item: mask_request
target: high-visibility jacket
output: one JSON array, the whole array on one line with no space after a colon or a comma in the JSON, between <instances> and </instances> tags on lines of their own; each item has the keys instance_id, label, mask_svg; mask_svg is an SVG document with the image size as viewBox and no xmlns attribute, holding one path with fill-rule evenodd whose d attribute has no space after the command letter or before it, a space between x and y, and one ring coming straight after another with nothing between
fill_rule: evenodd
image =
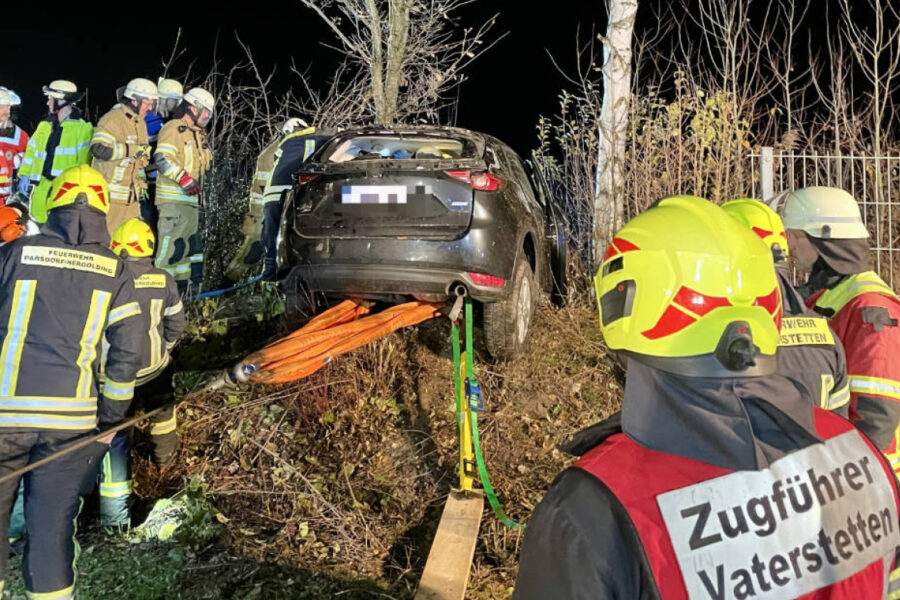
<instances>
[{"instance_id":1,"label":"high-visibility jacket","mask_svg":"<svg viewBox=\"0 0 900 600\"><path fill-rule=\"evenodd\" d=\"M91 141L92 146L98 145L105 148L110 157L105 159L95 155L92 166L100 172L108 182L111 201L115 203L126 203L138 201L141 192L147 188L141 171L151 160L146 122L129 107L120 104L105 114L94 129ZM147 153L139 158L136 157L140 146L144 146Z\"/></svg>"},{"instance_id":2,"label":"high-visibility jacket","mask_svg":"<svg viewBox=\"0 0 900 600\"><path fill-rule=\"evenodd\" d=\"M203 129L194 125L189 125L182 119L174 119L165 124L160 131L154 159L158 169L158 179L155 202L159 204L174 202L183 202L197 204L199 200L198 196L188 196L178 182L186 174L199 182L212 164L212 155Z\"/></svg>"},{"instance_id":3,"label":"high-visibility jacket","mask_svg":"<svg viewBox=\"0 0 900 600\"><path fill-rule=\"evenodd\" d=\"M303 163L315 150L318 144L332 136L318 133L315 127L310 127L286 136L281 140L275 153L275 163L270 180L264 191L264 203L279 202L283 193L294 185L293 175Z\"/></svg>"},{"instance_id":4,"label":"high-visibility jacket","mask_svg":"<svg viewBox=\"0 0 900 600\"><path fill-rule=\"evenodd\" d=\"M39 235L20 238L0 248L0 420L0 429L89 431L98 425L114 423L123 419L131 401L145 335L139 306L134 296L134 283L123 262L111 252L104 216L85 208L52 211ZM98 401L98 376L103 338L109 343L105 369L106 377L103 398Z\"/></svg>"},{"instance_id":5,"label":"high-visibility jacket","mask_svg":"<svg viewBox=\"0 0 900 600\"><path fill-rule=\"evenodd\" d=\"M83 164L89 164L91 159L90 148L93 127L90 123L78 118L70 117L60 124L54 115L42 121L28 143L19 173L20 180L27 178L32 186L30 216L40 224L47 220L47 200L52 180L66 169Z\"/></svg>"},{"instance_id":6,"label":"high-visibility jacket","mask_svg":"<svg viewBox=\"0 0 900 600\"><path fill-rule=\"evenodd\" d=\"M170 351L184 331L185 321L183 306L175 281L168 273L153 266L152 258L126 259L126 266L134 279L135 297L140 307L144 320L145 336L137 378L137 385L141 385L153 379L163 371L170 361Z\"/></svg>"},{"instance_id":7,"label":"high-visibility jacket","mask_svg":"<svg viewBox=\"0 0 900 600\"><path fill-rule=\"evenodd\" d=\"M802 297L791 285L785 272L779 268L778 273L782 299L783 315L780 332L780 342L776 356L779 374L783 375L804 391L811 401L823 409L834 411L847 418L851 395L848 382L846 355L839 337L834 335L826 319L806 306Z\"/></svg>"},{"instance_id":8,"label":"high-visibility jacket","mask_svg":"<svg viewBox=\"0 0 900 600\"><path fill-rule=\"evenodd\" d=\"M850 418L884 450L896 471L900 472L900 452L897 447L900 436L900 347L900 302L894 292L876 273L870 271L847 276L835 286L809 298L808 303L818 312L830 318L830 326L842 341L846 351L851 398L850 405Z\"/></svg>"},{"instance_id":9,"label":"high-visibility jacket","mask_svg":"<svg viewBox=\"0 0 900 600\"><path fill-rule=\"evenodd\" d=\"M261 207L264 202L264 195L266 188L270 183L276 162L276 156L281 144L282 139L277 139L262 150L259 156L256 164L256 168L250 188L249 198L250 212L256 214L261 214Z\"/></svg>"},{"instance_id":10,"label":"high-visibility jacket","mask_svg":"<svg viewBox=\"0 0 900 600\"><path fill-rule=\"evenodd\" d=\"M18 125L13 125L5 130L0 130L0 203L12 193L12 181L13 177L20 166L30 137Z\"/></svg>"},{"instance_id":11,"label":"high-visibility jacket","mask_svg":"<svg viewBox=\"0 0 900 600\"><path fill-rule=\"evenodd\" d=\"M900 540L900 501L891 469L871 442L844 419L815 407L814 425L822 441L789 453L762 470L734 471L704 462L646 448L623 433L613 434L574 465L598 479L625 510L617 527L634 529L642 550L637 556L649 567L656 593L646 590L639 597L684 600L691 598L825 598L853 600L886 598L900 586L900 581L888 581ZM558 598L590 597L560 589ZM572 590L584 587L572 581Z\"/></svg>"}]
</instances>

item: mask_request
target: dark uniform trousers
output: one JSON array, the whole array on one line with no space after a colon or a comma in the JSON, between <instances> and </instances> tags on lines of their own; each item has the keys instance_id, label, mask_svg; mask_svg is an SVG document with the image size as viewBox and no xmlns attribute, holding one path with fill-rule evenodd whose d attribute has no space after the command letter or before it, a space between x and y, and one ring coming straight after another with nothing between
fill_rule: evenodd
<instances>
[{"instance_id":1,"label":"dark uniform trousers","mask_svg":"<svg viewBox=\"0 0 900 600\"><path fill-rule=\"evenodd\" d=\"M26 588L36 594L55 592L53 599L67 600L74 597L74 565L79 545L73 544L76 528L76 521L82 504L81 497L89 493L96 482L101 459L109 446L103 443L97 442L33 470L22 476L24 483L24 507L28 528L25 557L22 567ZM0 432L0 477L33 463L57 451L65 445L94 434L44 431L18 431L14 432ZM0 582L5 574L9 552L7 533L9 518L19 485L19 478L0 483Z\"/></svg>"}]
</instances>

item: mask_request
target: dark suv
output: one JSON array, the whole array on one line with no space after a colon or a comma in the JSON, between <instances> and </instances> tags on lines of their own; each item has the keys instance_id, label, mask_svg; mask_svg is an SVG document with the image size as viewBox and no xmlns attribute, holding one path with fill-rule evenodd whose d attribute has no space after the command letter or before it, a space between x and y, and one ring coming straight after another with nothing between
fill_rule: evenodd
<instances>
[{"instance_id":1,"label":"dark suv","mask_svg":"<svg viewBox=\"0 0 900 600\"><path fill-rule=\"evenodd\" d=\"M399 126L391 128L367 127L343 131L320 146L296 175L298 181L286 197L279 250L279 275L288 294L308 289L330 296L392 301L419 300L443 301L465 293L483 305L483 325L488 352L497 360L513 359L524 351L539 288L560 305L565 297L566 245L561 211L551 203L545 181L529 161L524 162L507 145L492 137L463 129L444 127Z\"/></svg>"}]
</instances>

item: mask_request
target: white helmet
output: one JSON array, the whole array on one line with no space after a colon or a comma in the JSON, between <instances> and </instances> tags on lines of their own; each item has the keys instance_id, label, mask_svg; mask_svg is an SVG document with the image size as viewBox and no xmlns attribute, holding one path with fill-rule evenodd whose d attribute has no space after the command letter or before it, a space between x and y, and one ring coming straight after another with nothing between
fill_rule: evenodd
<instances>
[{"instance_id":1,"label":"white helmet","mask_svg":"<svg viewBox=\"0 0 900 600\"><path fill-rule=\"evenodd\" d=\"M192 88L183 96L183 101L197 108L206 109L211 115L214 111L215 99L211 93L201 88Z\"/></svg>"},{"instance_id":2,"label":"white helmet","mask_svg":"<svg viewBox=\"0 0 900 600\"><path fill-rule=\"evenodd\" d=\"M306 121L301 118L295 117L287 120L284 124L282 128L282 133L289 134L299 129L304 129L309 127Z\"/></svg>"},{"instance_id":3,"label":"white helmet","mask_svg":"<svg viewBox=\"0 0 900 600\"><path fill-rule=\"evenodd\" d=\"M183 87L179 82L173 79L159 78L158 81L157 86L160 98L181 100L184 94Z\"/></svg>"},{"instance_id":4,"label":"white helmet","mask_svg":"<svg viewBox=\"0 0 900 600\"><path fill-rule=\"evenodd\" d=\"M859 206L855 199L847 192L838 188L814 186L793 191L786 197L783 212L783 222L786 229L802 230L812 237L823 239L865 239L870 236L862 220Z\"/></svg>"},{"instance_id":5,"label":"white helmet","mask_svg":"<svg viewBox=\"0 0 900 600\"><path fill-rule=\"evenodd\" d=\"M21 104L21 100L19 96L13 91L5 87L0 86L0 105L17 106Z\"/></svg>"},{"instance_id":6,"label":"white helmet","mask_svg":"<svg viewBox=\"0 0 900 600\"><path fill-rule=\"evenodd\" d=\"M73 82L65 80L54 80L48 85L43 87L43 92L45 96L59 100L68 99L78 94L78 88Z\"/></svg>"},{"instance_id":7,"label":"white helmet","mask_svg":"<svg viewBox=\"0 0 900 600\"><path fill-rule=\"evenodd\" d=\"M157 100L159 95L156 85L150 80L142 78L135 78L128 82L123 93L123 97L132 100L139 101L144 98L155 101Z\"/></svg>"}]
</instances>

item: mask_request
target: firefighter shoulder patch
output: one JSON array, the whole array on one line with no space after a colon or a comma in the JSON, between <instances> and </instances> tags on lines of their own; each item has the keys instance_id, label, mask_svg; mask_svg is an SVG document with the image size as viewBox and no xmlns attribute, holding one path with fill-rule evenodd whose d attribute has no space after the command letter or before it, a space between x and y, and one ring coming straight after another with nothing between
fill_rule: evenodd
<instances>
[{"instance_id":1,"label":"firefighter shoulder patch","mask_svg":"<svg viewBox=\"0 0 900 600\"><path fill-rule=\"evenodd\" d=\"M20 263L24 265L40 266L64 269L71 269L99 274L109 277L115 277L120 263L117 259L102 256L87 252L62 248L31 246L25 246L22 251Z\"/></svg>"},{"instance_id":2,"label":"firefighter shoulder patch","mask_svg":"<svg viewBox=\"0 0 900 600\"><path fill-rule=\"evenodd\" d=\"M146 273L137 278L134 284L136 289L157 288L166 288L166 276L163 274Z\"/></svg>"},{"instance_id":3,"label":"firefighter shoulder patch","mask_svg":"<svg viewBox=\"0 0 900 600\"><path fill-rule=\"evenodd\" d=\"M789 317L783 318L780 333L780 346L818 345L834 345L834 339L827 321L822 318L802 316L803 317Z\"/></svg>"}]
</instances>

